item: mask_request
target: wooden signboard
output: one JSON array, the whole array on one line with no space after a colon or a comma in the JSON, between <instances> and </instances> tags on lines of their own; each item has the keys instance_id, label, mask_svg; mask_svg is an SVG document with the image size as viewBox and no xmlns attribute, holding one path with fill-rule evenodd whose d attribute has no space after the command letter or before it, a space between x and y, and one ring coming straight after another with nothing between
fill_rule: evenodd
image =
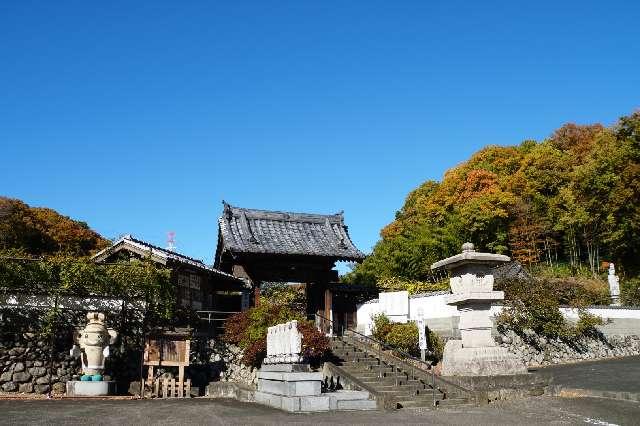
<instances>
[{"instance_id":1,"label":"wooden signboard","mask_svg":"<svg viewBox=\"0 0 640 426\"><path fill-rule=\"evenodd\" d=\"M158 397L190 397L190 380L184 381L184 367L189 366L190 340L183 335L178 335L166 334L148 338L145 342L145 347L143 358L144 365L148 367L147 385L151 388L153 396ZM178 367L178 381L159 378L154 380L154 368L155 366Z\"/></svg>"}]
</instances>

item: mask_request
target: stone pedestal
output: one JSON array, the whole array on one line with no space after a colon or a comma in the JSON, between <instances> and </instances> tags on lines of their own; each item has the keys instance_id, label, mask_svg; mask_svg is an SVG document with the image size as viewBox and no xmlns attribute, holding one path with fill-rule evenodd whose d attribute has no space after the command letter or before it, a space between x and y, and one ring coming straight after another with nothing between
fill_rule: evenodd
<instances>
[{"instance_id":1,"label":"stone pedestal","mask_svg":"<svg viewBox=\"0 0 640 426\"><path fill-rule=\"evenodd\" d=\"M435 263L430 267L434 269L444 267L450 270L451 277L450 283L453 294L448 297L447 304L456 306L460 314L459 328L462 340L449 340L445 346L442 364L442 376L487 376L525 374L527 370L523 363L504 348L496 346L491 334L493 323L490 317L492 302L505 299L502 291L493 291L494 280L490 269L500 263L511 261L508 256L476 252L472 243L464 243L462 253Z\"/></svg>"},{"instance_id":2,"label":"stone pedestal","mask_svg":"<svg viewBox=\"0 0 640 426\"><path fill-rule=\"evenodd\" d=\"M67 389L66 395L73 397L91 397L112 395L116 393L116 382L112 381L69 381L66 383Z\"/></svg>"},{"instance_id":3,"label":"stone pedestal","mask_svg":"<svg viewBox=\"0 0 640 426\"><path fill-rule=\"evenodd\" d=\"M264 367L258 374L258 389L255 393L255 401L260 403L291 412L303 412L326 411L330 410L330 398L326 395L322 395L321 391L322 373L309 371L308 366L302 366L294 364L281 364L276 368L284 370L290 369L291 371L264 371ZM267 370L274 369L275 365L266 366ZM307 371L295 371L293 370L306 368Z\"/></svg>"}]
</instances>

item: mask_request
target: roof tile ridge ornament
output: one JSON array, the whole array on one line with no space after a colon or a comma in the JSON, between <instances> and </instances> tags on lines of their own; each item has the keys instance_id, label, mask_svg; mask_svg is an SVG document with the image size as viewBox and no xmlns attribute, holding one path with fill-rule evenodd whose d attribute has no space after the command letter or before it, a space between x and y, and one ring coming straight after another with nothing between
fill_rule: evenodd
<instances>
[{"instance_id":1,"label":"roof tile ridge ornament","mask_svg":"<svg viewBox=\"0 0 640 426\"><path fill-rule=\"evenodd\" d=\"M227 219L227 221L230 221L232 218L233 214L232 210L232 206L223 199L222 201L223 207L223 217L224 215Z\"/></svg>"},{"instance_id":2,"label":"roof tile ridge ornament","mask_svg":"<svg viewBox=\"0 0 640 426\"><path fill-rule=\"evenodd\" d=\"M259 242L255 237L246 216L245 212L243 211L240 215L240 224L242 228L246 235L246 240L254 244L259 244Z\"/></svg>"}]
</instances>

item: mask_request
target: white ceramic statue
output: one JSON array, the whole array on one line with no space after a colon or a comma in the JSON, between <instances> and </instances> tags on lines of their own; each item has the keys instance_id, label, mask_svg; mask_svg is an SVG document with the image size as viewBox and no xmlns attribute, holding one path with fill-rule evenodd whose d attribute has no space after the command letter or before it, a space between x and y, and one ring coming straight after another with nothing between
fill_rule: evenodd
<instances>
[{"instance_id":1,"label":"white ceramic statue","mask_svg":"<svg viewBox=\"0 0 640 426\"><path fill-rule=\"evenodd\" d=\"M114 343L117 336L117 332L111 328L107 328L104 323L105 317L104 313L91 312L86 315L89 322L84 329L78 331L74 337L74 344L70 352L72 356L81 358L83 374L81 378L82 381L101 381L104 370L105 360L109 355L109 345Z\"/></svg>"}]
</instances>

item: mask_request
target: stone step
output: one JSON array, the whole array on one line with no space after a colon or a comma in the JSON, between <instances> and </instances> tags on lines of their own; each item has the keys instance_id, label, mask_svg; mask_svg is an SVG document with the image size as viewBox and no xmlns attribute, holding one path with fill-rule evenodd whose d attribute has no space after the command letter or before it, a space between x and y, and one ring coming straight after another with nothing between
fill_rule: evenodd
<instances>
[{"instance_id":1,"label":"stone step","mask_svg":"<svg viewBox=\"0 0 640 426\"><path fill-rule=\"evenodd\" d=\"M435 409L432 398L431 400L415 400L406 400L396 401L398 408L431 408ZM438 401L435 402L438 403Z\"/></svg>"},{"instance_id":2,"label":"stone step","mask_svg":"<svg viewBox=\"0 0 640 426\"><path fill-rule=\"evenodd\" d=\"M336 400L358 400L369 399L370 395L368 391L344 390L340 390L333 392L328 392L325 394Z\"/></svg>"},{"instance_id":3,"label":"stone step","mask_svg":"<svg viewBox=\"0 0 640 426\"><path fill-rule=\"evenodd\" d=\"M465 405L469 405L473 404L466 398L447 398L438 402L438 406L440 407L455 406Z\"/></svg>"},{"instance_id":4,"label":"stone step","mask_svg":"<svg viewBox=\"0 0 640 426\"><path fill-rule=\"evenodd\" d=\"M377 404L375 400L337 400L336 403L336 409L341 410L373 410L377 409Z\"/></svg>"},{"instance_id":5,"label":"stone step","mask_svg":"<svg viewBox=\"0 0 640 426\"><path fill-rule=\"evenodd\" d=\"M410 386L417 389L431 389L431 387L420 382L416 381L407 381L402 378L398 378L398 380L391 378L386 378L366 377L354 376L364 383L370 383L374 385L378 388L391 387L406 386Z\"/></svg>"}]
</instances>

